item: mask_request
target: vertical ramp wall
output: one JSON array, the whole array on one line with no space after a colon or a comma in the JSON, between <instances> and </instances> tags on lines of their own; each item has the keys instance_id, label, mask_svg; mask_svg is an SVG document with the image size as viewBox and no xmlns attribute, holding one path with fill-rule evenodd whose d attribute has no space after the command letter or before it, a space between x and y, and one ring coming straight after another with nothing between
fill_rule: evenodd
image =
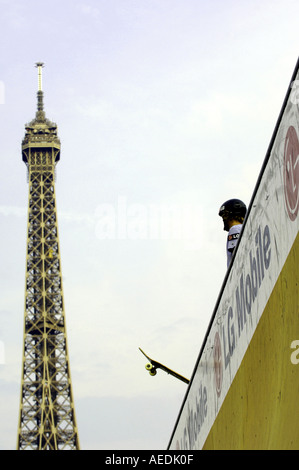
<instances>
[{"instance_id":1,"label":"vertical ramp wall","mask_svg":"<svg viewBox=\"0 0 299 470\"><path fill-rule=\"evenodd\" d=\"M299 237L299 93L299 65L298 61L253 195L236 252L225 278L211 321L169 443L169 449L185 450L208 449L299 449L299 429L298 425L299 405Z\"/></svg>"}]
</instances>

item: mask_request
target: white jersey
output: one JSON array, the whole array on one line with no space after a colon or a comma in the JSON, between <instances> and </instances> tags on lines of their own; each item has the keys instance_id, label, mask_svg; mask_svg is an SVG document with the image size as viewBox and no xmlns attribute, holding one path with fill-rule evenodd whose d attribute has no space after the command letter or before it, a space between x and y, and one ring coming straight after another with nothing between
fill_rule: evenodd
<instances>
[{"instance_id":1,"label":"white jersey","mask_svg":"<svg viewBox=\"0 0 299 470\"><path fill-rule=\"evenodd\" d=\"M237 225L233 225L230 229L228 233L227 242L227 267L229 266L232 256L234 250L238 242L239 236L242 227L242 223Z\"/></svg>"}]
</instances>

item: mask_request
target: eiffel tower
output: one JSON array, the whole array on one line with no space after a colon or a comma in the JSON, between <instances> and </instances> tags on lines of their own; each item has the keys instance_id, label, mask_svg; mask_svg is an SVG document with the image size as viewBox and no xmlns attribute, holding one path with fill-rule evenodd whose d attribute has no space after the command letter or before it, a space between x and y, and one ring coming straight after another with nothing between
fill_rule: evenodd
<instances>
[{"instance_id":1,"label":"eiffel tower","mask_svg":"<svg viewBox=\"0 0 299 470\"><path fill-rule=\"evenodd\" d=\"M38 72L37 112L35 117L30 123L25 125L25 136L22 142L22 158L27 167L29 184L26 266L24 337L20 408L18 428L17 450L79 450L79 440L75 414L67 341L64 306L55 191L55 168L60 158L60 141L58 137L56 124L47 119L43 107L42 74L43 63L39 61L36 65Z\"/></svg>"}]
</instances>

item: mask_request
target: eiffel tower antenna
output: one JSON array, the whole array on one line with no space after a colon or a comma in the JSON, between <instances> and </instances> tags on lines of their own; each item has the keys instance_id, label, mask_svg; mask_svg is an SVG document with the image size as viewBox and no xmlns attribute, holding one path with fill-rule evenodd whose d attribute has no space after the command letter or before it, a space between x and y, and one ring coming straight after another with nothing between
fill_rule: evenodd
<instances>
[{"instance_id":1,"label":"eiffel tower antenna","mask_svg":"<svg viewBox=\"0 0 299 470\"><path fill-rule=\"evenodd\" d=\"M36 66L38 69L38 91L42 91L42 68L44 67L44 63L42 62L38 62L37 61Z\"/></svg>"}]
</instances>

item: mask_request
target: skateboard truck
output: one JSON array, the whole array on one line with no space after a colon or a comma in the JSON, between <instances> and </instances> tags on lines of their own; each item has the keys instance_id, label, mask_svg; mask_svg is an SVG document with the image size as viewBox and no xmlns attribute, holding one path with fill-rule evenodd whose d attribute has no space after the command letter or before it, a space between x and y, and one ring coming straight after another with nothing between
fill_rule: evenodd
<instances>
[{"instance_id":1,"label":"skateboard truck","mask_svg":"<svg viewBox=\"0 0 299 470\"><path fill-rule=\"evenodd\" d=\"M140 348L139 349L141 352L150 362L146 364L145 368L149 373L151 376L155 376L157 373L157 369L159 368L167 373L184 382L188 384L189 384L189 380L181 375L165 366L157 361L156 361L151 358Z\"/></svg>"},{"instance_id":2,"label":"skateboard truck","mask_svg":"<svg viewBox=\"0 0 299 470\"><path fill-rule=\"evenodd\" d=\"M157 373L156 367L154 367L151 363L147 363L149 364L146 364L145 369L149 371L149 373L151 376L155 376Z\"/></svg>"}]
</instances>

